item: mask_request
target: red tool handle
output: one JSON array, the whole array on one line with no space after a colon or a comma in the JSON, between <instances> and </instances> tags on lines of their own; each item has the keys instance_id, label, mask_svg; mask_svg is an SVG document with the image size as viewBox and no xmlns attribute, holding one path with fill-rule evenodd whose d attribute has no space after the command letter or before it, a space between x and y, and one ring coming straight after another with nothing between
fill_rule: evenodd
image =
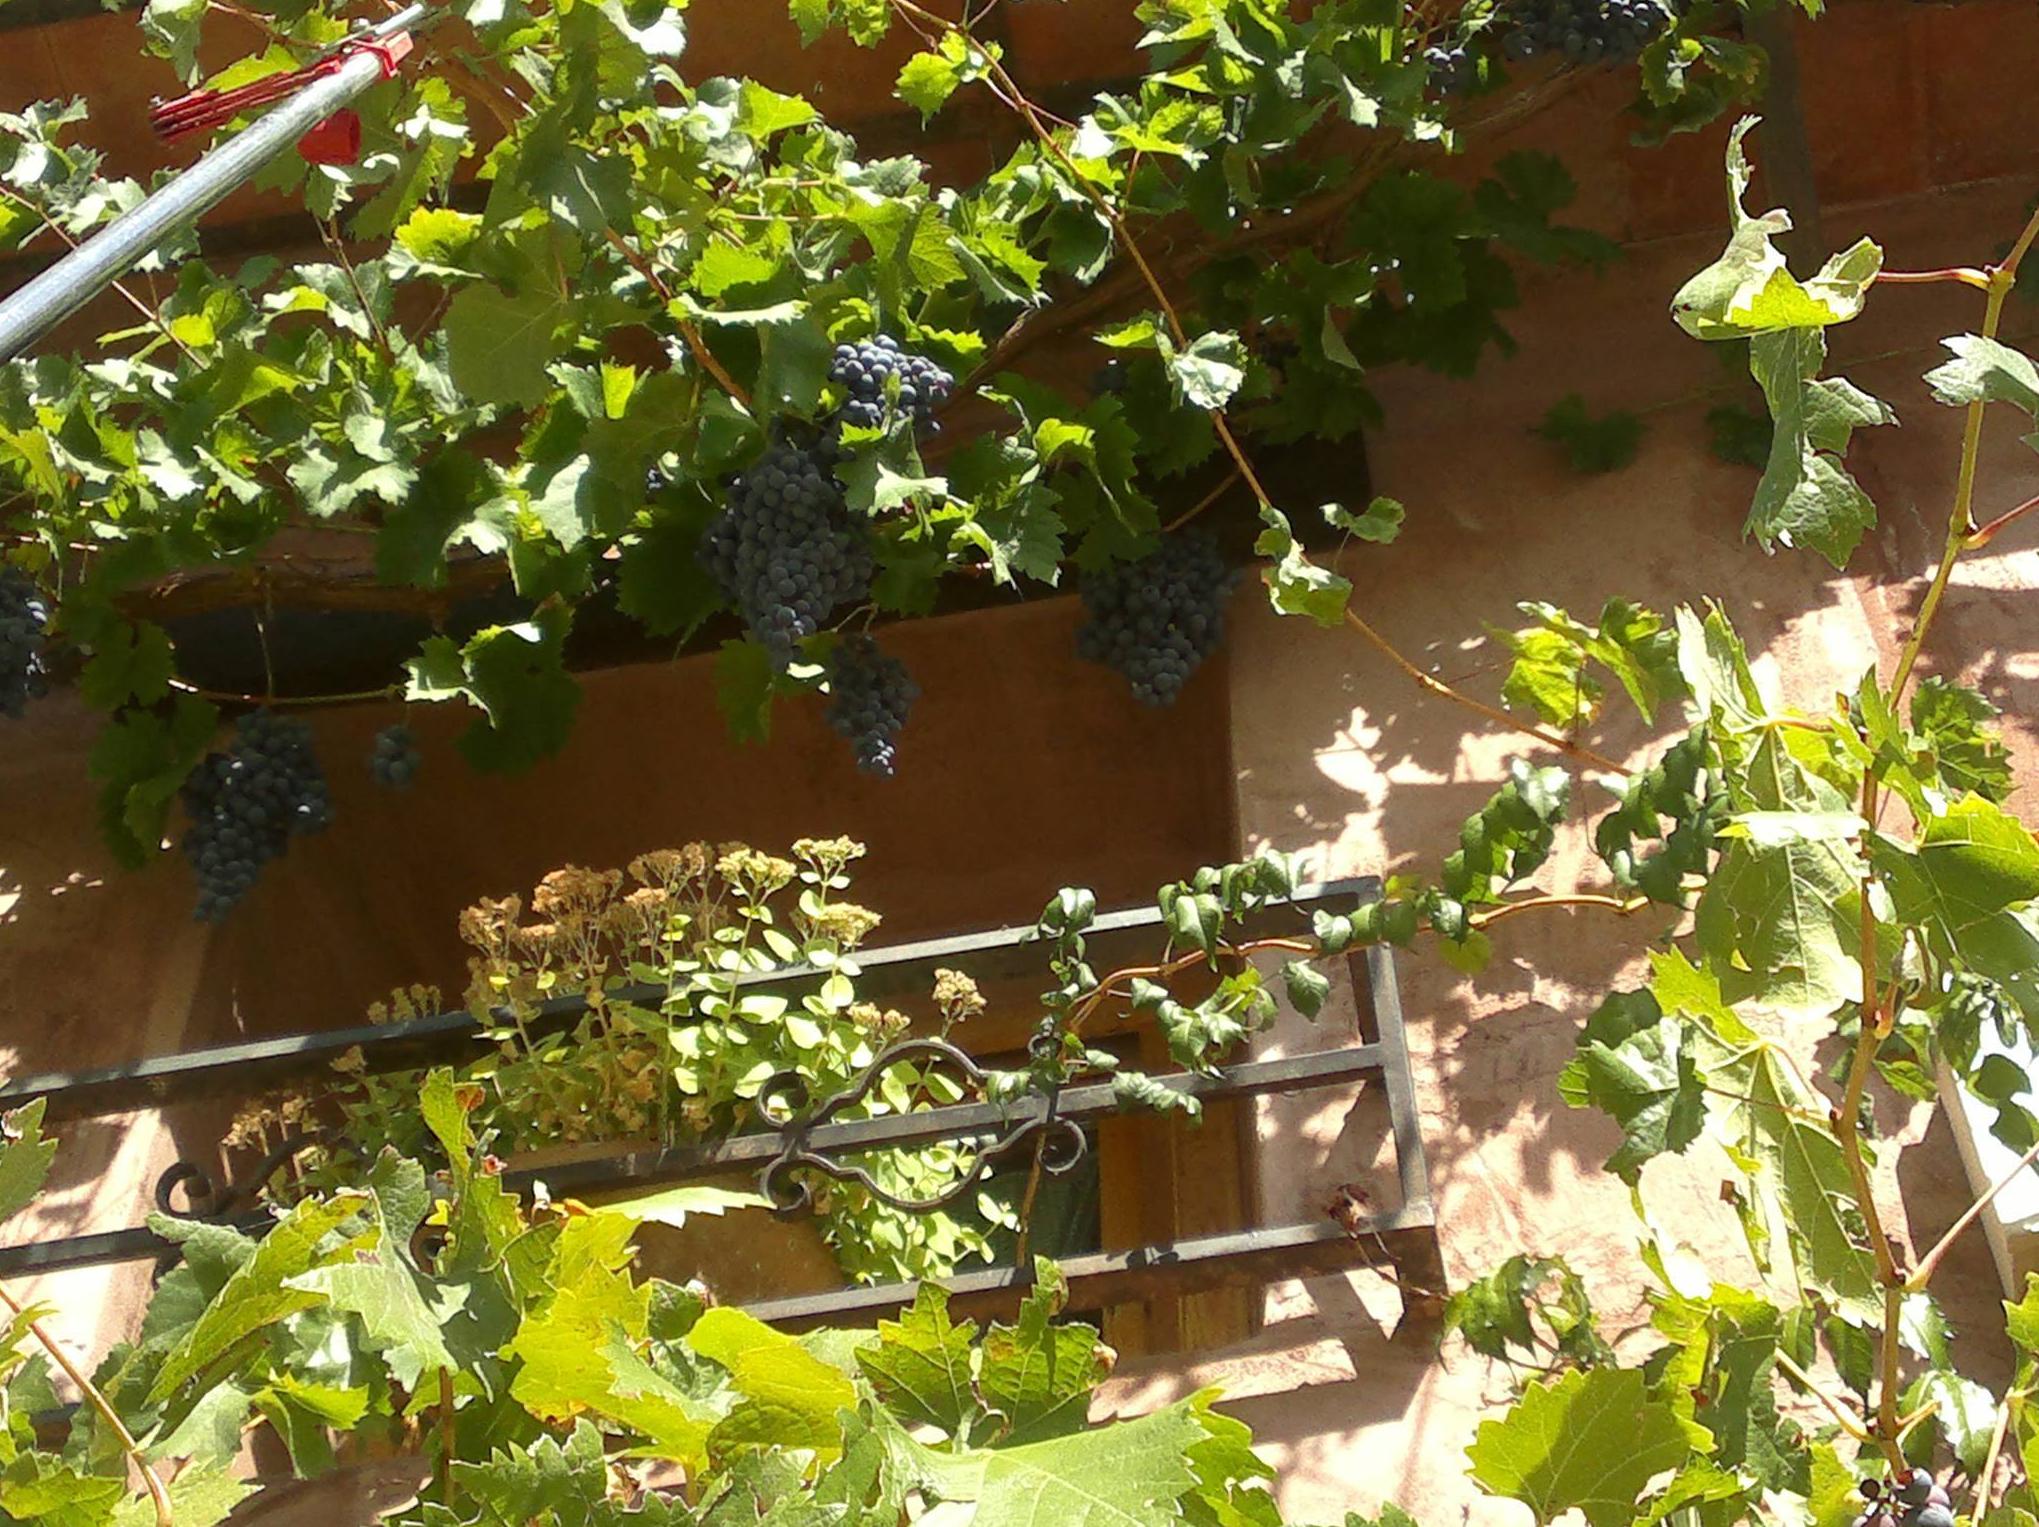
<instances>
[{"instance_id":1,"label":"red tool handle","mask_svg":"<svg viewBox=\"0 0 2039 1527\"><path fill-rule=\"evenodd\" d=\"M150 115L151 129L165 142L223 124L242 112L292 95L311 81L332 73L352 57L367 53L380 59L384 78L393 77L413 43L408 33L400 33L384 40L362 39L341 43L331 54L306 68L270 75L228 91L197 90L165 102L152 103Z\"/></svg>"}]
</instances>

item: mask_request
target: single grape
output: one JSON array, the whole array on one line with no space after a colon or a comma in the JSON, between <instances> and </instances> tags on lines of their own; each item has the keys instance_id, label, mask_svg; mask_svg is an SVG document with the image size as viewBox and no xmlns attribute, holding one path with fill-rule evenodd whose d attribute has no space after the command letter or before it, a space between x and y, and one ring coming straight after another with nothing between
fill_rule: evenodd
<instances>
[{"instance_id":1,"label":"single grape","mask_svg":"<svg viewBox=\"0 0 2039 1527\"><path fill-rule=\"evenodd\" d=\"M830 669L831 700L826 719L837 732L851 741L859 770L888 778L896 772L897 739L919 691L900 661L884 653L868 635L847 637L836 650Z\"/></svg>"}]
</instances>

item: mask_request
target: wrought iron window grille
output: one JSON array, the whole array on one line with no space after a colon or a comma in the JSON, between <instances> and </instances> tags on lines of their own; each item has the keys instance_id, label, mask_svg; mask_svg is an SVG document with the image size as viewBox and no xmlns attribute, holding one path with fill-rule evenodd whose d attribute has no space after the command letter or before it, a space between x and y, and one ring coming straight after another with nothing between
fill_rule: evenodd
<instances>
[{"instance_id":1,"label":"wrought iron window grille","mask_svg":"<svg viewBox=\"0 0 2039 1527\"><path fill-rule=\"evenodd\" d=\"M760 1097L760 1112L780 1114L779 1124L724 1138L503 1174L512 1191L576 1198L651 1188L750 1170L780 1213L797 1214L810 1206L812 1174L857 1183L902 1211L929 1212L959 1200L996 1167L1040 1150L1045 1169L1067 1171L1083 1159L1086 1126L1123 1110L1108 1081L1079 1080L1055 1091L993 1102L984 1096L989 1072L955 1044L922 1037L890 1046L850 1087L816 1100L791 1072L770 1079ZM1206 1101L1291 1094L1377 1080L1388 1112L1401 1201L1395 1207L1075 1257L1062 1263L1075 1310L1390 1264L1408 1315L1424 1321L1438 1314L1442 1275L1391 950L1379 945L1345 955L1361 1030L1338 1047L1155 1078L1163 1087ZM0 1087L0 1107L43 1096L52 1122L198 1099L257 1096L283 1082L328 1076L332 1060L358 1046L367 1070L381 1074L472 1058L485 1026L469 1014L444 1014L406 1022L219 1047L79 1075L27 1077ZM1003 980L1036 969L1033 928L1024 926L860 952L860 995L881 995L924 984L938 965L960 966L982 979ZM258 1235L274 1218L258 1199L263 1185L309 1144L344 1150L345 1142L300 1132L281 1142L237 1182L220 1186L198 1162L178 1161L157 1182L156 1206L173 1217L226 1223ZM144 1226L0 1249L0 1278L176 1254L176 1244ZM855 1157L940 1141L974 1143L973 1168L938 1196L912 1201L883 1190ZM911 1303L917 1286L906 1283L851 1288L748 1305L758 1317L794 1328L871 1319ZM957 1084L963 1100L917 1111L845 1118L900 1064L937 1068ZM1031 1269L1006 1265L945 1278L958 1313L1010 1309L1031 1280ZM1254 935L1286 926L1282 919L1379 896L1379 881L1368 877L1307 887L1258 915ZM1165 928L1152 907L1099 915L1085 936L1100 961L1120 945L1145 954ZM572 996L546 1004L538 1023L549 1033L569 1028L588 1003ZM823 974L802 969L767 972L745 983L781 987ZM662 988L620 993L630 1000L656 1003Z\"/></svg>"}]
</instances>

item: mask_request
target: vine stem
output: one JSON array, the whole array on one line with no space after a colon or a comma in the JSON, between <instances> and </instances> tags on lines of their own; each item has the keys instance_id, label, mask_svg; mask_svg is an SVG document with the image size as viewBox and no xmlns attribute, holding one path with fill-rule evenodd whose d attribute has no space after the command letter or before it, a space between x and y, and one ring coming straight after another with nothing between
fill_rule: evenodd
<instances>
[{"instance_id":1,"label":"vine stem","mask_svg":"<svg viewBox=\"0 0 2039 1527\"><path fill-rule=\"evenodd\" d=\"M455 1502L455 1488L453 1468L457 1441L454 1385L451 1370L441 1369L438 1377L441 1444L439 1471L443 1505L450 1510Z\"/></svg>"},{"instance_id":2,"label":"vine stem","mask_svg":"<svg viewBox=\"0 0 2039 1527\"><path fill-rule=\"evenodd\" d=\"M1850 1414L1848 1410L1788 1354L1780 1349L1775 1355L1776 1362L1794 1382L1822 1403L1845 1433L1859 1442L1869 1442L1869 1436L1858 1418Z\"/></svg>"},{"instance_id":3,"label":"vine stem","mask_svg":"<svg viewBox=\"0 0 2039 1527\"><path fill-rule=\"evenodd\" d=\"M1622 898L1599 893L1542 895L1524 898L1474 913L1469 920L1473 926L1484 928L1525 912L1551 909L1585 907L1605 909L1624 917L1636 914L1653 904L1647 896Z\"/></svg>"},{"instance_id":4,"label":"vine stem","mask_svg":"<svg viewBox=\"0 0 2039 1527\"><path fill-rule=\"evenodd\" d=\"M1614 760L1556 732L1525 722L1456 689L1421 669L1356 612L1348 607L1344 613L1345 622L1384 654L1418 685L1437 696L1451 700L1508 729L1533 738L1565 754L1619 775L1626 775L1626 769Z\"/></svg>"},{"instance_id":5,"label":"vine stem","mask_svg":"<svg viewBox=\"0 0 2039 1527\"><path fill-rule=\"evenodd\" d=\"M1967 267L1948 267L1914 272L1880 271L1873 280L1878 284L1918 284L1948 282L1959 282L1985 291L1989 289L1990 277L1985 271Z\"/></svg>"},{"instance_id":6,"label":"vine stem","mask_svg":"<svg viewBox=\"0 0 2039 1527\"><path fill-rule=\"evenodd\" d=\"M1891 684L1891 703L1894 710L1902 698L1922 648L1926 634L1938 610L1955 565L1976 532L1971 511L1986 401L1968 403L1954 501L1950 511L1947 535L1942 555L1910 636L1902 652ZM2033 212L2005 260L1987 270L1987 302L1980 336L1994 340L1999 328L2004 303L2015 283L2019 266L2039 235L2039 210Z\"/></svg>"},{"instance_id":7,"label":"vine stem","mask_svg":"<svg viewBox=\"0 0 2039 1527\"><path fill-rule=\"evenodd\" d=\"M1977 1476L1975 1500L1971 1515L1980 1522L1988 1508L1992 1479L2011 1423L2016 1411L2023 1409L2024 1391L2012 1390L2006 1396L2004 1403L2000 1408L1983 1465Z\"/></svg>"},{"instance_id":8,"label":"vine stem","mask_svg":"<svg viewBox=\"0 0 2039 1527\"><path fill-rule=\"evenodd\" d=\"M752 406L750 396L713 355L695 326L673 314L676 326L696 362L730 397L747 410ZM611 228L606 230L607 241L655 290L670 309L674 294L649 260Z\"/></svg>"},{"instance_id":9,"label":"vine stem","mask_svg":"<svg viewBox=\"0 0 2039 1527\"><path fill-rule=\"evenodd\" d=\"M29 1330L113 1432L129 1461L140 1472L154 1508L157 1527L175 1527L173 1508L165 1484L141 1453L139 1445L104 1395L72 1360L36 1318L26 1320ZM0 1302L19 1319L25 1316L24 1308L5 1287L0 1287Z\"/></svg>"},{"instance_id":10,"label":"vine stem","mask_svg":"<svg viewBox=\"0 0 2039 1527\"><path fill-rule=\"evenodd\" d=\"M1993 519L1977 529L1967 538L1966 549L1971 550L1979 549L1989 544L1999 532L2026 514L2039 508L2039 495L2025 501Z\"/></svg>"},{"instance_id":11,"label":"vine stem","mask_svg":"<svg viewBox=\"0 0 2039 1527\"><path fill-rule=\"evenodd\" d=\"M1906 1290L1913 1293L1924 1290L1937 1267L1955 1241L2016 1178L2039 1157L2039 1143L2035 1143L1980 1196L1967 1209L1918 1262L1906 1281Z\"/></svg>"},{"instance_id":12,"label":"vine stem","mask_svg":"<svg viewBox=\"0 0 2039 1527\"><path fill-rule=\"evenodd\" d=\"M401 687L395 684L372 690L301 696L265 696L209 689L178 678L168 680L170 688L197 698L219 703L252 705L272 708L329 706L361 703L397 698L401 693Z\"/></svg>"}]
</instances>

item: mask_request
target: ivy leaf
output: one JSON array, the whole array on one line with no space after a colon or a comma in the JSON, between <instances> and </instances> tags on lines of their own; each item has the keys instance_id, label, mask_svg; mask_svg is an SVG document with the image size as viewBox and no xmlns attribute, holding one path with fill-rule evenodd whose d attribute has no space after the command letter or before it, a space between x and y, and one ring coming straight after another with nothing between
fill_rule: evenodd
<instances>
[{"instance_id":1,"label":"ivy leaf","mask_svg":"<svg viewBox=\"0 0 2039 1527\"><path fill-rule=\"evenodd\" d=\"M1257 555L1274 559L1274 565L1262 571L1274 608L1281 613L1305 615L1323 627L1335 627L1343 621L1352 587L1349 580L1311 562L1295 539L1286 517L1269 505L1262 506L1261 519L1266 528L1257 537L1254 548Z\"/></svg>"},{"instance_id":2,"label":"ivy leaf","mask_svg":"<svg viewBox=\"0 0 2039 1527\"><path fill-rule=\"evenodd\" d=\"M1642 1492L1657 1474L1680 1467L1693 1450L1693 1439L1670 1406L1648 1400L1641 1371L1604 1369L1531 1384L1504 1418L1483 1421L1468 1452L1473 1479L1490 1493L1518 1500L1530 1508L1539 1523L1549 1524L1569 1510L1579 1510L1594 1527L1632 1527Z\"/></svg>"},{"instance_id":3,"label":"ivy leaf","mask_svg":"<svg viewBox=\"0 0 2039 1527\"><path fill-rule=\"evenodd\" d=\"M974 1322L951 1323L947 1312L948 1292L933 1282L923 1282L913 1304L897 1321L879 1321L876 1342L857 1349L858 1365L888 1410L906 1421L928 1423L956 1439L964 1439L971 1421L980 1411L972 1380L972 1341L977 1329Z\"/></svg>"},{"instance_id":4,"label":"ivy leaf","mask_svg":"<svg viewBox=\"0 0 2039 1527\"><path fill-rule=\"evenodd\" d=\"M1094 1329L1084 1325L1056 1323L1067 1297L1066 1282L1058 1267L1045 1259L1036 1259L1035 1282L1022 1304L1016 1325L993 1324L985 1333L977 1385L985 1405L1006 1418L1002 1445L1015 1446L1080 1433L1086 1425L1090 1393L1109 1374L1111 1362Z\"/></svg>"}]
</instances>

